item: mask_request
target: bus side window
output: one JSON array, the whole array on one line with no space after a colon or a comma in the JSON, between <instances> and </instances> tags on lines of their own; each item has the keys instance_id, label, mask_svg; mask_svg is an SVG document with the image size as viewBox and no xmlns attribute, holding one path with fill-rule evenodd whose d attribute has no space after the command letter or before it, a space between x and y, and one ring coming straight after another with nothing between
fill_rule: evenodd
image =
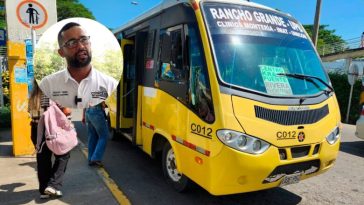
<instances>
[{"instance_id":1,"label":"bus side window","mask_svg":"<svg viewBox=\"0 0 364 205\"><path fill-rule=\"evenodd\" d=\"M182 32L180 28L175 30L161 30L161 57L160 78L163 80L176 81L180 81L185 79L185 75L183 71L183 61L182 38Z\"/></svg>"},{"instance_id":2,"label":"bus side window","mask_svg":"<svg viewBox=\"0 0 364 205\"><path fill-rule=\"evenodd\" d=\"M190 73L190 90L189 95L190 101L190 105L194 112L202 119L207 122L213 122L215 119L211 91L207 69L207 67L204 59L204 55L201 42L198 34L194 25L188 25L188 41L188 49Z\"/></svg>"}]
</instances>

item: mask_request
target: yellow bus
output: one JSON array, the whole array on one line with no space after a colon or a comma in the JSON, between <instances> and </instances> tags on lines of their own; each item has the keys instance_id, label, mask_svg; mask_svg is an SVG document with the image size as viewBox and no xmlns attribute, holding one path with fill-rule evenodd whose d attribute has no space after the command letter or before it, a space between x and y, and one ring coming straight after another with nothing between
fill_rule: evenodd
<instances>
[{"instance_id":1,"label":"yellow bus","mask_svg":"<svg viewBox=\"0 0 364 205\"><path fill-rule=\"evenodd\" d=\"M333 166L338 153L340 141L340 115L337 100L328 76L313 45L301 24L288 14L251 2L239 0L166 0L159 5L113 32L120 39L124 57L124 71L115 98L109 102L111 127L116 132L121 133L153 158L161 159L165 178L177 191L184 191L190 179L214 195L222 195L254 191L292 184L324 172Z\"/></svg>"}]
</instances>

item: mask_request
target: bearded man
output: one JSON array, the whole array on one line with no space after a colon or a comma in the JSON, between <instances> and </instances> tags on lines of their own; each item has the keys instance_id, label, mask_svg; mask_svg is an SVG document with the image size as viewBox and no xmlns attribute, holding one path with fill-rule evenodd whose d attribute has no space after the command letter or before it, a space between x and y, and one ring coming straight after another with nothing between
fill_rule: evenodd
<instances>
[{"instance_id":1,"label":"bearded man","mask_svg":"<svg viewBox=\"0 0 364 205\"><path fill-rule=\"evenodd\" d=\"M39 86L44 93L50 98L62 106L73 108L86 108L98 105L106 99L117 86L118 82L113 78L102 73L95 69L91 64L92 57L90 36L87 34L86 30L82 28L80 24L74 22L70 22L63 26L58 35L58 43L59 47L58 52L60 56L66 59L67 64L67 68L47 76L42 79Z\"/></svg>"}]
</instances>

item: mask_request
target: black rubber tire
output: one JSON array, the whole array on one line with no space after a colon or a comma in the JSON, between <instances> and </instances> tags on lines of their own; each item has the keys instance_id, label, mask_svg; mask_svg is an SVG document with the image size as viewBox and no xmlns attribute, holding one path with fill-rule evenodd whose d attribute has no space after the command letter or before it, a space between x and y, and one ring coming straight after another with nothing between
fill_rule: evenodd
<instances>
[{"instance_id":1,"label":"black rubber tire","mask_svg":"<svg viewBox=\"0 0 364 205\"><path fill-rule=\"evenodd\" d=\"M178 192L183 192L187 190L189 184L189 180L185 175L181 174L181 176L179 180L177 181L171 178L168 172L168 170L167 165L168 167L167 159L168 161L167 156L168 152L171 150L173 151L171 146L167 141L164 145L163 149L162 160L162 167L164 176L168 184L172 185L174 189Z\"/></svg>"}]
</instances>

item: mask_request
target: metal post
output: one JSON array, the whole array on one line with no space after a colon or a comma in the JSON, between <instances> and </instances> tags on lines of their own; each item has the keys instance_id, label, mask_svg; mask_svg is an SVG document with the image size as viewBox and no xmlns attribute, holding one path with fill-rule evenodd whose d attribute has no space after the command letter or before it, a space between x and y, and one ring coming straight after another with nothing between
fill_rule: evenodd
<instances>
[{"instance_id":1,"label":"metal post","mask_svg":"<svg viewBox=\"0 0 364 205\"><path fill-rule=\"evenodd\" d=\"M35 29L31 26L31 37L32 41L33 53L34 55L36 43L36 33Z\"/></svg>"},{"instance_id":2,"label":"metal post","mask_svg":"<svg viewBox=\"0 0 364 205\"><path fill-rule=\"evenodd\" d=\"M351 85L349 97L348 107L346 117L346 123L350 122L349 121L349 117L351 105L352 96L353 90L354 85Z\"/></svg>"},{"instance_id":3,"label":"metal post","mask_svg":"<svg viewBox=\"0 0 364 205\"><path fill-rule=\"evenodd\" d=\"M321 0L317 0L316 6L316 10L314 22L314 26L312 36L312 40L315 47L317 47L317 43L319 28L320 15L321 5Z\"/></svg>"},{"instance_id":4,"label":"metal post","mask_svg":"<svg viewBox=\"0 0 364 205\"><path fill-rule=\"evenodd\" d=\"M353 87L355 83L355 82L352 84L351 85L349 97L349 100L347 110L346 118L345 122L348 123L349 119L350 110L351 106L351 101L352 97ZM350 64L351 66L352 58L348 58L350 59L346 59L346 70L349 70ZM349 71L348 74L349 76Z\"/></svg>"}]
</instances>

